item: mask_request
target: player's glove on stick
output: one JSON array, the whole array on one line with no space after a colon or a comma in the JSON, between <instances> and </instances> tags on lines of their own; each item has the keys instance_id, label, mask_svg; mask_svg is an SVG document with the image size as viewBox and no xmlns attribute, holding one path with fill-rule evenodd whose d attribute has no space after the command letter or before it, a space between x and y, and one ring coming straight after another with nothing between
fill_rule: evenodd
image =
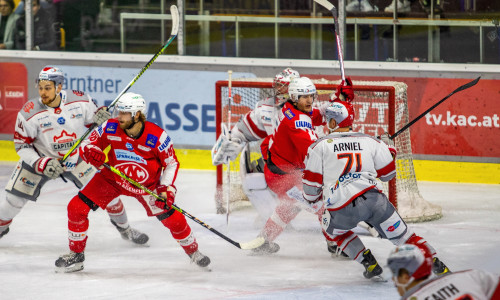
<instances>
[{"instance_id":1,"label":"player's glove on stick","mask_svg":"<svg viewBox=\"0 0 500 300\"><path fill-rule=\"evenodd\" d=\"M164 186L166 185L159 185L156 189L158 194L163 198L166 200L164 200L156 199L155 204L157 207L165 210L169 209L173 205L175 201L176 189L174 185Z\"/></svg>"},{"instance_id":2,"label":"player's glove on stick","mask_svg":"<svg viewBox=\"0 0 500 300\"><path fill-rule=\"evenodd\" d=\"M93 122L98 126L107 121L111 117L111 113L107 110L107 107L103 106L104 107L100 107L96 112L93 117Z\"/></svg>"},{"instance_id":3,"label":"player's glove on stick","mask_svg":"<svg viewBox=\"0 0 500 300\"><path fill-rule=\"evenodd\" d=\"M35 162L35 167L34 167L37 173L42 174L50 178L51 179L55 179L59 177L64 171L63 167L61 165L57 159L55 159L48 157L42 157Z\"/></svg>"},{"instance_id":4,"label":"player's glove on stick","mask_svg":"<svg viewBox=\"0 0 500 300\"><path fill-rule=\"evenodd\" d=\"M389 138L390 135L386 132L379 137L386 145L387 143L390 152L393 157L393 159L396 159L397 153L397 149L395 146L394 141Z\"/></svg>"},{"instance_id":5,"label":"player's glove on stick","mask_svg":"<svg viewBox=\"0 0 500 300\"><path fill-rule=\"evenodd\" d=\"M337 88L335 95L337 99L348 102L352 102L354 99L354 93L351 79L348 76L345 81L343 79L341 83Z\"/></svg>"},{"instance_id":6,"label":"player's glove on stick","mask_svg":"<svg viewBox=\"0 0 500 300\"><path fill-rule=\"evenodd\" d=\"M90 144L84 147L83 155L83 159L88 163L99 169L103 167L102 166L106 159L106 156L102 150L98 147L94 145Z\"/></svg>"}]
</instances>

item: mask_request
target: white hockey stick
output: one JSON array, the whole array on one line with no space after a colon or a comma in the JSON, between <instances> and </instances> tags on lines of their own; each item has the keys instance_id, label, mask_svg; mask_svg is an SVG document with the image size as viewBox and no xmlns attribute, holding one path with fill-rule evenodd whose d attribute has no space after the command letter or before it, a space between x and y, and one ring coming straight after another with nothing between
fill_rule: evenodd
<instances>
[{"instance_id":1,"label":"white hockey stick","mask_svg":"<svg viewBox=\"0 0 500 300\"><path fill-rule=\"evenodd\" d=\"M231 114L232 108L232 70L228 70L228 121L227 119L228 127L228 139L230 142L231 138L231 124L232 112ZM227 185L226 218L226 224L228 227L229 223L230 206L231 188L231 184L230 180L231 176L230 171L231 162L228 158L227 165Z\"/></svg>"},{"instance_id":2,"label":"white hockey stick","mask_svg":"<svg viewBox=\"0 0 500 300\"><path fill-rule=\"evenodd\" d=\"M179 26L179 15L177 7L173 4L170 8L172 19L172 28L170 37L166 43L149 61L141 70L113 101L108 107L107 110L111 109L116 103L122 95L128 91L142 75L151 65L155 61L159 55L161 55L164 51L171 43L177 35ZM94 123L75 143L63 157L60 161L61 164L70 156L73 151L79 147L83 140L95 129L96 125Z\"/></svg>"},{"instance_id":3,"label":"white hockey stick","mask_svg":"<svg viewBox=\"0 0 500 300\"><path fill-rule=\"evenodd\" d=\"M337 46L338 56L340 68L341 76L342 79L345 83L345 78L344 65L343 58L341 41L338 32L339 28L338 23L338 12L334 5L332 4L327 0L313 0L317 3L325 8L331 12L334 20L334 27Z\"/></svg>"}]
</instances>

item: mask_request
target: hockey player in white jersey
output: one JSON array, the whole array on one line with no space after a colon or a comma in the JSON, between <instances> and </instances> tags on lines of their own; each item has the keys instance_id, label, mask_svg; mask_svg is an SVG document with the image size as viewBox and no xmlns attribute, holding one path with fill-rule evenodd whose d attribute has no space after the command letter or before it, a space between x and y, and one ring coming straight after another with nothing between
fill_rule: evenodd
<instances>
[{"instance_id":1,"label":"hockey player in white jersey","mask_svg":"<svg viewBox=\"0 0 500 300\"><path fill-rule=\"evenodd\" d=\"M485 271L474 269L453 272L437 277L432 277L432 257L427 248L409 244L405 244L395 248L388 257L387 264L393 275L392 279L402 299L453 299L496 300L500 299L500 275L490 273Z\"/></svg>"},{"instance_id":2,"label":"hockey player in white jersey","mask_svg":"<svg viewBox=\"0 0 500 300\"><path fill-rule=\"evenodd\" d=\"M29 100L18 113L14 136L14 142L16 150L20 158L6 186L6 197L0 200L0 238L9 232L9 228L13 219L22 209L28 201L36 201L42 188L47 181L61 177L74 183L76 187L81 188L95 174L95 168L81 160L76 150L69 156L62 167L59 161L73 145L93 123L101 124L109 118L109 112L104 109L97 110L96 104L89 95L79 91L61 90L64 79L63 71L56 67L47 66L42 69L36 81L39 95L38 99ZM125 209L120 199L116 198L107 208L110 219L123 238L138 244L145 244L149 238L146 234L130 227Z\"/></svg>"},{"instance_id":3,"label":"hockey player in white jersey","mask_svg":"<svg viewBox=\"0 0 500 300\"><path fill-rule=\"evenodd\" d=\"M333 237L341 251L345 252L350 258L362 264L366 268L363 274L367 279L380 275L383 271L370 250L366 248L360 239L352 230L360 222L364 221L373 227L378 233L381 238L387 239L397 246L405 243L426 245L434 256L436 251L421 237L417 235L407 226L383 192L377 178L383 181L388 181L396 175L395 162L397 151L393 146L389 146L382 141L366 134L350 131L354 118L354 110L352 104L342 101L334 101L326 110L325 114L330 134L318 140L309 147L305 162L305 168L303 174L303 192L304 200L311 204L323 200L325 207L321 222L324 230ZM436 257L434 257L434 272L440 274L448 272L448 268Z\"/></svg>"}]
</instances>

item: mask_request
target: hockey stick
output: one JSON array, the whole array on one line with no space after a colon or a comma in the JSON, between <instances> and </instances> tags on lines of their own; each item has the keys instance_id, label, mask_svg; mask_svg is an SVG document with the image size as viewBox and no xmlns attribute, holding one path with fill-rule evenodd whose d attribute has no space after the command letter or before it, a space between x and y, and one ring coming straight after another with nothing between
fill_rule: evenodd
<instances>
[{"instance_id":1,"label":"hockey stick","mask_svg":"<svg viewBox=\"0 0 500 300\"><path fill-rule=\"evenodd\" d=\"M389 136L389 139L393 140L395 138L404 131L411 126L416 122L423 117L428 113L435 108L454 94L469 88L477 84L481 77L479 77L474 80L459 87L453 91L448 95L432 106L424 112L415 118L391 136Z\"/></svg>"},{"instance_id":2,"label":"hockey stick","mask_svg":"<svg viewBox=\"0 0 500 300\"><path fill-rule=\"evenodd\" d=\"M172 19L172 28L170 37L165 44L161 48L149 61L133 79L128 84L122 91L112 102L107 108L108 112L111 107L113 107L122 95L128 91L143 74L152 64L164 51L170 44L174 40L177 35L179 26L179 16L177 7L173 4L170 8ZM92 124L92 125L75 143L68 151L63 157L60 161L61 165L69 157L74 150L78 148L83 141L97 126L96 124Z\"/></svg>"},{"instance_id":3,"label":"hockey stick","mask_svg":"<svg viewBox=\"0 0 500 300\"><path fill-rule=\"evenodd\" d=\"M232 107L232 70L228 70L228 139L230 142L231 138L231 129ZM230 171L231 162L228 158L227 165L227 190L226 213L226 223L227 227L229 224L230 204L231 188L231 184L230 180L231 176Z\"/></svg>"},{"instance_id":4,"label":"hockey stick","mask_svg":"<svg viewBox=\"0 0 500 300\"><path fill-rule=\"evenodd\" d=\"M172 208L214 233L228 242L241 249L246 250L250 250L261 246L265 242L264 238L260 237L253 240L249 242L244 243L240 243L236 242L213 228L207 224L180 208L174 204L170 207ZM146 192L152 196L162 201L165 201L165 199L159 196L159 195L135 181L119 170L108 164L104 162L103 166L127 181L138 188Z\"/></svg>"},{"instance_id":5,"label":"hockey stick","mask_svg":"<svg viewBox=\"0 0 500 300\"><path fill-rule=\"evenodd\" d=\"M344 66L342 50L341 41L338 32L339 28L338 23L338 12L335 6L332 4L327 0L313 0L317 3L325 8L331 12L334 20L334 28L337 46L338 56L340 68L341 76L342 79L345 83L345 77Z\"/></svg>"}]
</instances>

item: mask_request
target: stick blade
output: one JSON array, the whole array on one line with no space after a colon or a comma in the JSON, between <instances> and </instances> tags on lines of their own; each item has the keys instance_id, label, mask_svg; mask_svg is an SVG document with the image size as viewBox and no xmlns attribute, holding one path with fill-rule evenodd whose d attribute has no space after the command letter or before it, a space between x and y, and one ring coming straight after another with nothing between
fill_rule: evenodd
<instances>
[{"instance_id":1,"label":"stick blade","mask_svg":"<svg viewBox=\"0 0 500 300\"><path fill-rule=\"evenodd\" d=\"M326 0L313 0L317 3L325 8L330 11L334 10L335 6L328 1Z\"/></svg>"},{"instance_id":2,"label":"stick blade","mask_svg":"<svg viewBox=\"0 0 500 300\"><path fill-rule=\"evenodd\" d=\"M172 5L170 8L170 10L172 18L172 25L171 36L176 36L178 32L179 26L179 14L178 9L176 5Z\"/></svg>"},{"instance_id":3,"label":"stick blade","mask_svg":"<svg viewBox=\"0 0 500 300\"><path fill-rule=\"evenodd\" d=\"M265 243L265 239L262 237L258 237L248 242L240 243L239 244L240 249L245 250L251 250L259 247Z\"/></svg>"}]
</instances>

